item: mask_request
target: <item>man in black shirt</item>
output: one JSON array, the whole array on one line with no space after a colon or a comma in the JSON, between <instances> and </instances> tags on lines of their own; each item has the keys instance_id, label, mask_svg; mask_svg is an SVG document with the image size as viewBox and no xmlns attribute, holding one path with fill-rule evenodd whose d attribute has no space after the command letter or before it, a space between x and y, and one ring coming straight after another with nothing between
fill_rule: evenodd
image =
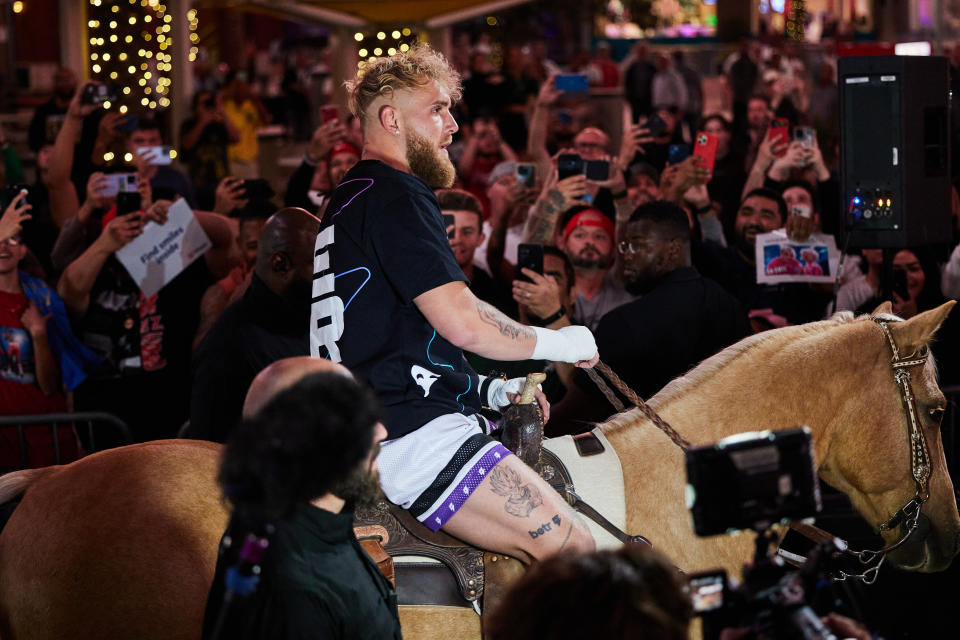
<instances>
[{"instance_id":1,"label":"man in black shirt","mask_svg":"<svg viewBox=\"0 0 960 640\"><path fill-rule=\"evenodd\" d=\"M585 327L569 327L556 331L520 325L472 294L449 246L446 228L432 187L450 187L455 171L446 151L458 127L448 109L459 96L459 78L442 56L425 46L368 64L350 88L352 109L362 123L364 142L362 160L347 174L331 198L316 242L310 331L311 354L341 362L370 382L383 406L388 436L379 458L381 485L387 496L434 530L441 528L472 544L530 560L564 549L592 549L593 539L561 498L539 476L487 435L489 424L479 413L481 405L506 407L521 382L479 378L464 360L463 349L499 360L545 359L591 366L597 361L594 339ZM547 535L534 536L541 524L555 522Z\"/></svg>"},{"instance_id":2,"label":"man in black shirt","mask_svg":"<svg viewBox=\"0 0 960 640\"><path fill-rule=\"evenodd\" d=\"M288 208L280 211L270 218L261 232L255 267L249 287L241 299L227 308L205 336L194 355L189 437L223 443L239 420L244 397L255 376L263 369L279 359L309 354L308 323L310 301L309 288L312 281L313 242L320 225L319 220L302 209Z\"/></svg>"},{"instance_id":3,"label":"man in black shirt","mask_svg":"<svg viewBox=\"0 0 960 640\"><path fill-rule=\"evenodd\" d=\"M224 453L219 476L224 496L234 509L223 539L204 617L203 639L227 640L323 638L329 640L400 639L401 634L394 589L359 545L353 531L353 507L377 499L376 450L386 433L379 421L374 395L338 370L332 363L314 360L315 364L302 365L302 379L282 391L282 385L266 391L274 396L253 416L245 420L232 435ZM245 579L244 563L260 568L254 580ZM267 543L260 558L250 552Z\"/></svg>"},{"instance_id":4,"label":"man in black shirt","mask_svg":"<svg viewBox=\"0 0 960 640\"><path fill-rule=\"evenodd\" d=\"M703 277L691 266L689 221L685 212L673 203L655 201L640 206L633 213L618 248L623 255L625 283L628 291L642 297L609 312L600 320L596 336L601 357L640 397L649 398L674 378L682 375L702 361L749 334L747 317L739 302L715 282ZM601 420L613 410L602 398L593 382L578 371L575 387L558 406L549 432L556 436L577 426L569 420Z\"/></svg>"}]
</instances>

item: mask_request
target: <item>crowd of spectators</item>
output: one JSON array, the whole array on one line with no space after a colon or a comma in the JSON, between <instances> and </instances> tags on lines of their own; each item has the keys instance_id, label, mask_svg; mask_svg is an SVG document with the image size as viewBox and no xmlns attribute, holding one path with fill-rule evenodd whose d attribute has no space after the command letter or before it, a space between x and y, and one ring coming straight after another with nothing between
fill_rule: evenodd
<instances>
[{"instance_id":1,"label":"crowd of spectators","mask_svg":"<svg viewBox=\"0 0 960 640\"><path fill-rule=\"evenodd\" d=\"M905 318L960 294L960 247L948 254L909 246L888 254L895 272L906 273L906 289L885 291L883 251L864 249L845 256L834 284L764 284L756 282L756 235L780 229L801 240L811 233L838 234L843 224L839 210L836 58L831 47L802 50L792 42L777 48L746 39L727 58L714 60L719 82L707 83L687 52L638 43L618 62L605 43L564 63L549 59L545 42L505 43L499 50L483 37L450 57L461 63L463 99L455 108L460 129L449 152L459 172L454 188L437 194L442 211L450 217L449 243L475 294L513 318L554 328L579 323L595 331L601 354L644 396L747 333L825 318L835 311L867 312L885 296ZM29 185L11 145L3 145L6 208L0 223L0 263L4 273L0 394L6 415L69 409L105 411L121 417L139 440L188 434L222 440L240 412L235 399L259 370L277 358L306 353L305 300L309 300L310 240L333 191L362 154L358 120L333 104L324 107L300 163L283 187L259 178L257 131L273 117L242 72L218 79L203 75L177 139L165 140L164 129L151 112L122 114L83 103L74 73L63 68L56 73L53 97L35 110L28 144L36 154L36 177ZM213 247L158 293L145 297L114 255L151 223L163 224L172 201L187 201ZM514 374L546 366L551 399L561 402L548 432L560 433L611 412L587 381L562 364L494 362L470 355L476 369ZM718 145L712 171L694 157L674 156L675 147L693 146L700 131L715 136ZM132 211L110 187L117 172L134 173L139 203ZM773 120L814 130L812 140L770 135ZM182 171L144 152L167 143L179 149ZM47 331L60 336L46 345L30 291L43 290ZM558 157L574 154L603 172L558 169ZM522 264L520 245L543 245L541 263ZM589 90L558 84L558 76L581 73ZM936 351L955 345L956 324L947 323ZM954 189L952 250L957 245L959 200ZM957 372L941 358L943 383L957 383ZM279 204L297 208L276 214ZM950 58L960 64L960 46Z\"/></svg>"},{"instance_id":2,"label":"crowd of spectators","mask_svg":"<svg viewBox=\"0 0 960 640\"><path fill-rule=\"evenodd\" d=\"M613 60L606 42L565 62L550 60L542 43L505 43L501 63L484 41L452 58L463 59L463 101L455 106L460 129L449 152L459 172L454 188L437 191L452 251L476 296L521 322L555 329L574 324L588 326L595 334L600 356L645 398L665 383L750 333L827 318L835 311L869 312L885 298L904 319L960 295L960 200L954 187L949 252L907 246L888 253L894 274L905 274L905 289L885 290L883 250L850 251L833 284L758 283L755 256L757 235L783 228L793 238L840 233L836 60L829 48L801 51L797 46L765 47L747 39L727 58L716 61L722 95L711 95L688 54L638 42L621 62ZM240 420L243 399L256 375L275 361L309 354L308 320L314 269L314 241L332 192L363 154L358 120L332 105L308 139L302 161L278 194L259 174L258 130L273 116L239 72L201 85L176 139L165 139L165 130L150 113L122 114L81 101L82 87L67 68L56 72L54 95L34 112L28 142L36 157L36 177L28 183L19 159L0 134L6 193L0 225L0 415L88 411L109 412L127 423L136 442L181 435L224 442ZM171 206L183 198L211 246L159 292L146 296L115 255L151 225L165 225ZM475 370L516 375L545 368L550 373L544 389L555 406L547 433L572 433L614 411L581 371L560 362L494 362L469 353ZM954 314L935 343L943 386L960 383L960 370L945 354L958 352L960 317ZM693 156L678 158L672 148L695 145L700 131L717 137L716 159L712 171ZM50 429L27 431L28 465L50 464ZM0 469L19 466L17 435L0 431ZM80 456L86 444L66 427L55 436L64 460ZM814 130L813 140L771 136L774 119ZM182 171L157 159L154 149L172 143L180 152ZM571 72L583 74L589 89L565 90L556 78ZM637 563L626 553L597 556L592 563ZM670 637L684 636L689 612L679 610ZM129 192L110 188L118 173L133 175ZM578 571L590 563L580 560L551 568L560 574ZM585 163L572 173L560 165L574 153ZM954 83L960 82L959 45L952 52ZM502 626L495 637L522 637Z\"/></svg>"}]
</instances>

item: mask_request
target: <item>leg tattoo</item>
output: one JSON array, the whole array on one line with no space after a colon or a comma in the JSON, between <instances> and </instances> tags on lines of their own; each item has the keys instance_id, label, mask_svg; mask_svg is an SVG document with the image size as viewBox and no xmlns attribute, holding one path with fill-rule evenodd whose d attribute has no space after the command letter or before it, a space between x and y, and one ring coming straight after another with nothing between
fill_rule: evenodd
<instances>
[{"instance_id":1,"label":"leg tattoo","mask_svg":"<svg viewBox=\"0 0 960 640\"><path fill-rule=\"evenodd\" d=\"M530 484L522 485L520 475L513 469L498 465L491 473L491 488L495 494L506 497L505 511L511 515L518 517L527 517L534 509L542 504L542 497L538 489Z\"/></svg>"}]
</instances>

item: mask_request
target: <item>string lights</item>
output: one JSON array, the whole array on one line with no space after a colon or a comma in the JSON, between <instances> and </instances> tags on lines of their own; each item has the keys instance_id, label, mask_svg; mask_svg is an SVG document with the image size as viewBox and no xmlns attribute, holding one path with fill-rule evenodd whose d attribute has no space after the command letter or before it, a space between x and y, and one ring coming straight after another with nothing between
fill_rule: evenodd
<instances>
[{"instance_id":1,"label":"string lights","mask_svg":"<svg viewBox=\"0 0 960 640\"><path fill-rule=\"evenodd\" d=\"M113 0L109 3L99 0L89 0L87 31L90 48L89 59L91 77L95 80L117 86L117 104L106 108L116 106L120 113L126 113L130 108L163 109L169 107L170 101L173 39L171 35L173 17L161 0ZM193 36L196 29L196 10L191 10L187 16ZM191 60L196 56L195 46L191 51Z\"/></svg>"},{"instance_id":2,"label":"string lights","mask_svg":"<svg viewBox=\"0 0 960 640\"><path fill-rule=\"evenodd\" d=\"M379 31L371 33L355 32L353 37L358 47L357 54L360 59L358 63L358 73L362 71L366 64L374 61L382 55L392 56L398 52L407 52L419 37L408 26L397 29L392 29L389 33L385 31Z\"/></svg>"}]
</instances>

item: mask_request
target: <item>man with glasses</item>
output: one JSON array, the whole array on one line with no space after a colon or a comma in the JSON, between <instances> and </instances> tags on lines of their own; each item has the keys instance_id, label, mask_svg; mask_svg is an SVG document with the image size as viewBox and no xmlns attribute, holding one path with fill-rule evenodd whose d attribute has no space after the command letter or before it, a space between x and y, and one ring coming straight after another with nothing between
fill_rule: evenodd
<instances>
[{"instance_id":1,"label":"man with glasses","mask_svg":"<svg viewBox=\"0 0 960 640\"><path fill-rule=\"evenodd\" d=\"M628 292L642 297L610 311L600 320L596 335L600 356L640 397L649 398L674 378L682 375L705 359L749 334L747 317L738 301L718 284L702 276L691 266L689 222L686 213L674 203L654 201L637 207L631 216L622 241L616 247L623 257L625 287ZM610 412L593 383L581 372L577 372L573 388L553 412L551 436L566 432L566 425L575 428L575 420L599 420Z\"/></svg>"}]
</instances>

